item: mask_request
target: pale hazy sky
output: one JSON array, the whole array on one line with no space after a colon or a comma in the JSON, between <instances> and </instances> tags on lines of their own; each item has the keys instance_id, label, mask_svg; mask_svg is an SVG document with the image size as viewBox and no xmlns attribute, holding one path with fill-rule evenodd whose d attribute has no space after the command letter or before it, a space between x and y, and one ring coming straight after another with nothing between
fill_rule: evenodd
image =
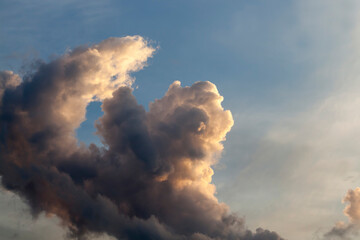
<instances>
[{"instance_id":1,"label":"pale hazy sky","mask_svg":"<svg viewBox=\"0 0 360 240\"><path fill-rule=\"evenodd\" d=\"M224 100L223 107L232 111L235 123L232 130L227 136L224 153L215 170L213 181L217 187L217 197L230 206L231 210L245 217L248 227L253 230L259 226L270 229L290 240L319 239L338 221L348 221L343 212L345 205L342 200L348 189L353 189L360 184L360 68L360 2L356 0L319 0L259 1L243 0L229 1L207 0L180 1L174 0L96 1L2 0L0 4L0 69L23 73L33 58L49 60L78 45L96 43L109 37L140 35L151 41L158 50L145 69L134 74L136 80L134 93L140 103L147 107L148 103L162 96L174 80L180 80L184 86L200 81L208 80L215 83ZM61 239L66 232L59 226L56 218L41 217L34 222L25 205L13 193L0 191L0 239L50 239ZM101 114L100 103L92 103L88 108L87 119L78 131L78 137L85 143L100 142L94 134L93 122Z\"/></svg>"}]
</instances>

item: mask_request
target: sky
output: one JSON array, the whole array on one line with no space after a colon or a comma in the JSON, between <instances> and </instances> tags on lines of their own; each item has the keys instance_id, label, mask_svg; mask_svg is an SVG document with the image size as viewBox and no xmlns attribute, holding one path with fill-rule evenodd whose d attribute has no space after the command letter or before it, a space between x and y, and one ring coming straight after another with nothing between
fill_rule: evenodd
<instances>
[{"instance_id":1,"label":"sky","mask_svg":"<svg viewBox=\"0 0 360 240\"><path fill-rule=\"evenodd\" d=\"M144 41L154 52L144 54L136 53L141 65L135 67L126 65L126 74L118 79L125 86L130 80L136 100L149 113L143 122L154 122L152 112L158 111L159 116L165 114L155 106L163 106L165 112L173 108L162 101L154 101L170 94L169 86L179 80L182 87L190 86L199 81L211 81L223 98L222 107L232 112L233 124L229 131L230 121L225 113L216 121L229 120L221 126L227 133L217 164L210 163L214 173L211 182L217 187L210 199L214 196L242 219L246 227L252 231L259 227L275 232L285 239L304 240L356 239L360 208L359 180L360 176L359 151L360 115L359 80L360 2L353 0L320 0L258 1L240 0L234 1L202 0L184 1L168 0L100 1L2 0L0 6L0 71L12 71L22 77L38 69L38 61L57 64L56 59L66 62L77 57L76 48L91 49L101 41L106 48L108 43L103 41L112 37L141 36L143 40L133 40L134 44ZM5 183L0 193L0 235L2 239L49 239L63 239L67 232L63 214L45 209L34 218L32 201L44 201L9 189ZM90 93L102 100L79 103L79 114L86 113L86 121L80 114L68 128L75 131L78 145L104 144L94 132L101 131L105 139L112 108L102 120L103 128L97 129L93 123L105 113L101 109L102 101L112 95L106 91ZM102 229L105 235L93 235L93 239L109 239L118 233L110 229ZM30 88L30 102L41 90ZM178 95L187 98L186 92L179 89ZM86 226L91 232L99 230ZM120 42L111 47L122 46ZM6 176L5 169L0 174Z\"/></svg>"}]
</instances>

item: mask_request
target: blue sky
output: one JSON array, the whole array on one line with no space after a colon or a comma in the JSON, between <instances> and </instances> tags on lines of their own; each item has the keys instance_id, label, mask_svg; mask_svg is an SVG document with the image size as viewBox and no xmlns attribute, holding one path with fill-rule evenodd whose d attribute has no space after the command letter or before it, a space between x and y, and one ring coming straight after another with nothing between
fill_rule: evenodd
<instances>
[{"instance_id":1,"label":"blue sky","mask_svg":"<svg viewBox=\"0 0 360 240\"><path fill-rule=\"evenodd\" d=\"M360 166L357 159L358 153L358 100L359 78L358 61L360 52L358 48L360 4L356 0L340 1L317 1L245 0L229 1L207 0L183 1L169 0L139 1L92 0L84 1L19 0L0 2L0 69L21 73L32 60L38 58L49 60L79 45L96 43L109 37L140 35L148 39L158 50L145 69L132 75L136 78L134 93L140 103L146 107L151 101L162 96L173 81L180 80L183 86L206 80L214 82L224 98L223 107L232 111L236 123L226 139L224 153L219 164L215 166L214 182L217 187L217 197L228 204L232 210L245 217L249 227L253 229L260 225L278 232L287 239L310 239L327 231L337 220L348 221L342 212L344 205L340 202L347 190L358 186ZM22 216L23 211L11 205L13 201L22 206L20 200L9 193L1 193L0 210L7 213L0 215L12 220L8 223L4 217L0 217L0 225L14 232L4 236L9 238L18 231L18 239L23 239L21 231L29 231L36 237L44 226L51 226L60 240L63 232L56 224L43 218L29 227L30 220ZM93 121L101 114L100 103L92 103L88 108L87 119L78 131L79 138L86 143L99 142L94 133Z\"/></svg>"},{"instance_id":2,"label":"blue sky","mask_svg":"<svg viewBox=\"0 0 360 240\"><path fill-rule=\"evenodd\" d=\"M310 51L311 37L297 32L294 37L293 29L299 21L295 4L290 1L255 1L181 1L133 1L129 2L115 1L84 1L55 3L51 1L16 2L3 2L2 22L6 23L1 33L3 48L0 62L4 69L19 69L22 63L35 57L48 59L78 45L96 43L110 36L141 35L152 41L159 49L154 58L150 60L148 69L135 74L139 88L135 92L139 102L145 106L156 98L160 98L174 80L180 80L185 86L194 82L207 80L215 83L225 97L224 106L231 108L233 114L244 109L258 107L276 110L284 107L288 111L288 105L293 104L290 99L284 102L285 95L292 91L291 96L307 94L311 89L307 88L302 92L292 90L306 87L303 80L313 65L299 51Z\"/></svg>"}]
</instances>

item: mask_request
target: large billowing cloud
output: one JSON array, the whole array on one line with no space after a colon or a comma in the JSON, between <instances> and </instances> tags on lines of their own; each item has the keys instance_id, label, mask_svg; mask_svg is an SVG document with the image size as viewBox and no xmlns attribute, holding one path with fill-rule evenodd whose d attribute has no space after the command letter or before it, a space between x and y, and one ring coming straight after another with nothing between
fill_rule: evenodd
<instances>
[{"instance_id":1,"label":"large billowing cloud","mask_svg":"<svg viewBox=\"0 0 360 240\"><path fill-rule=\"evenodd\" d=\"M91 47L80 47L49 63L41 63L33 72L22 79L8 70L0 74L1 103L0 114L0 172L4 187L19 194L28 202L35 216L45 211L49 215L55 214L62 219L63 225L69 229L72 236L82 239L89 233L106 233L120 239L209 239L280 240L279 234L258 228L255 233L246 229L243 220L230 213L227 205L218 202L215 196L215 187L211 182L213 171L211 167L218 159L223 148L222 142L233 125L231 111L224 110L221 105L222 99L215 85L209 82L198 82L190 87L182 87L178 81L173 83L163 98L151 103L148 113L137 102L130 87L133 81L129 74L143 68L154 50L142 37L111 38ZM96 125L105 147L78 145L74 132L84 120L88 103L95 100L103 101L102 107L104 114L98 121Z\"/></svg>"}]
</instances>

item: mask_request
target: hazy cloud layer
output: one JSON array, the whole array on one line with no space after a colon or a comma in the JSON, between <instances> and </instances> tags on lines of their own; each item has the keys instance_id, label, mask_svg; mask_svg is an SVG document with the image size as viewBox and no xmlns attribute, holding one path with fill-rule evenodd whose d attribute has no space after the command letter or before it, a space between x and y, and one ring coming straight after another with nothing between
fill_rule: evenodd
<instances>
[{"instance_id":1,"label":"hazy cloud layer","mask_svg":"<svg viewBox=\"0 0 360 240\"><path fill-rule=\"evenodd\" d=\"M223 99L219 94L215 85L209 82L198 82L189 87L181 87L178 81L172 84L164 97L152 103L148 112L138 104L129 87L134 80L128 74L143 68L154 50L142 37L110 38L94 46L77 48L49 63L39 63L38 67L20 81L19 77L8 71L1 73L2 98L0 112L0 172L4 187L19 194L28 202L35 216L45 211L49 215L56 214L70 231L70 236L82 239L89 233L106 233L119 239L230 239L253 240L280 240L279 234L259 228L253 233L246 229L243 220L230 213L227 205L218 202L215 196L215 187L211 182L213 171L211 167L219 157L223 148L222 142L233 125L232 114L220 106ZM86 106L93 100L101 100L104 113L96 125L105 147L78 145L74 130L85 120Z\"/></svg>"},{"instance_id":2,"label":"hazy cloud layer","mask_svg":"<svg viewBox=\"0 0 360 240\"><path fill-rule=\"evenodd\" d=\"M306 1L295 1L294 14L288 8L281 12L296 17L295 25L287 29L282 25L295 23L289 19L273 25L281 30L283 34L271 34L275 31L268 32L275 38L285 36L285 42L280 41L281 49L297 53L286 63L280 62L281 69L279 78L284 80L281 88L269 93L271 100L261 102L260 107L245 107L234 113L237 124L228 137L225 159L228 167L224 174L236 174L237 178L233 185L223 177L224 187L218 188L219 196L227 202L233 210L237 210L249 217L247 223L251 226L264 225L294 239L322 239L324 234L339 220L347 224L347 218L343 216L341 200L347 189L357 187L359 182L359 144L357 140L360 132L359 121L359 44L359 1L344 2L334 1ZM298 61L295 67L300 67L302 61L310 63L311 69L302 69L286 78L285 67L290 60ZM255 29L260 32L265 23L258 21ZM269 84L259 85L259 89L274 89L263 86L274 86ZM246 21L237 22L233 26L247 25ZM276 50L272 56L276 56L278 49L269 47ZM247 48L246 44L238 45L243 48ZM256 98L261 98L262 94L256 94ZM286 42L294 45L285 47ZM305 83L301 88L300 82ZM276 70L271 68L272 74Z\"/></svg>"}]
</instances>

